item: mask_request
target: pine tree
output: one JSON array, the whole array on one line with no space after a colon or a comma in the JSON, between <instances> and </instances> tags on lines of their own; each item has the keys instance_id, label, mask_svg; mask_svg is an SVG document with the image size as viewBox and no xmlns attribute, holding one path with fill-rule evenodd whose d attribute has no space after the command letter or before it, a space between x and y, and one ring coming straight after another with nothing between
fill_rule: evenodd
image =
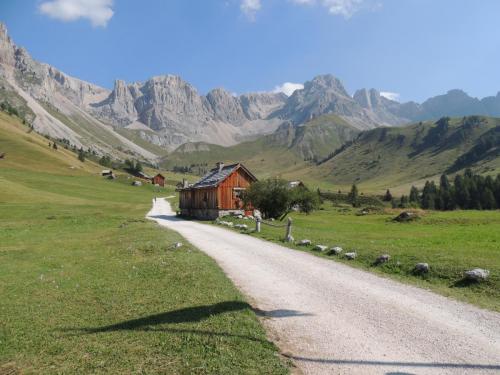
<instances>
[{"instance_id":1,"label":"pine tree","mask_svg":"<svg viewBox=\"0 0 500 375\"><path fill-rule=\"evenodd\" d=\"M467 185L466 185L464 177L460 175L456 175L454 182L454 186L455 196L454 200L459 208L465 209L469 206L470 198L470 193Z\"/></svg>"},{"instance_id":2,"label":"pine tree","mask_svg":"<svg viewBox=\"0 0 500 375\"><path fill-rule=\"evenodd\" d=\"M417 204L419 201L419 193L418 188L417 188L414 186L412 186L410 192L409 198L409 202L412 204Z\"/></svg>"},{"instance_id":3,"label":"pine tree","mask_svg":"<svg viewBox=\"0 0 500 375\"><path fill-rule=\"evenodd\" d=\"M407 208L409 205L409 200L408 196L404 195L402 195L400 199L399 207L402 208Z\"/></svg>"},{"instance_id":4,"label":"pine tree","mask_svg":"<svg viewBox=\"0 0 500 375\"><path fill-rule=\"evenodd\" d=\"M85 162L85 152L81 147L78 152L78 160L82 161L80 162Z\"/></svg>"},{"instance_id":5,"label":"pine tree","mask_svg":"<svg viewBox=\"0 0 500 375\"><path fill-rule=\"evenodd\" d=\"M433 181L426 181L422 194L422 208L431 210L435 209L436 205L437 191L435 184Z\"/></svg>"},{"instance_id":6,"label":"pine tree","mask_svg":"<svg viewBox=\"0 0 500 375\"><path fill-rule=\"evenodd\" d=\"M440 185L436 204L436 208L443 210L451 210L455 208L454 197L453 199L452 189L451 185L446 175L444 173L440 179Z\"/></svg>"},{"instance_id":7,"label":"pine tree","mask_svg":"<svg viewBox=\"0 0 500 375\"><path fill-rule=\"evenodd\" d=\"M498 174L495 180L494 186L495 186L494 190L494 194L496 199L497 207L499 207L500 209L500 174Z\"/></svg>"},{"instance_id":8,"label":"pine tree","mask_svg":"<svg viewBox=\"0 0 500 375\"><path fill-rule=\"evenodd\" d=\"M354 208L359 206L359 193L356 184L353 184L350 192L348 196L349 201L350 201Z\"/></svg>"},{"instance_id":9,"label":"pine tree","mask_svg":"<svg viewBox=\"0 0 500 375\"><path fill-rule=\"evenodd\" d=\"M391 194L389 189L388 188L383 198L383 201L387 202L391 202L393 198L392 194Z\"/></svg>"},{"instance_id":10,"label":"pine tree","mask_svg":"<svg viewBox=\"0 0 500 375\"><path fill-rule=\"evenodd\" d=\"M394 199L391 201L391 205L393 209L397 208L398 207L398 203L396 199Z\"/></svg>"},{"instance_id":11,"label":"pine tree","mask_svg":"<svg viewBox=\"0 0 500 375\"><path fill-rule=\"evenodd\" d=\"M486 188L483 192L481 198L481 207L484 209L488 210L492 210L497 208L496 201L493 193L490 188Z\"/></svg>"}]
</instances>

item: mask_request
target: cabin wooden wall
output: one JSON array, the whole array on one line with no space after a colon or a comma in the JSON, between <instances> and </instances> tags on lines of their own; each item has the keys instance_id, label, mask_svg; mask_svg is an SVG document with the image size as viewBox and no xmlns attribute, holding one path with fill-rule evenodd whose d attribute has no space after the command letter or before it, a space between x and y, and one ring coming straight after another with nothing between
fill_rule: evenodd
<instances>
[{"instance_id":1,"label":"cabin wooden wall","mask_svg":"<svg viewBox=\"0 0 500 375\"><path fill-rule=\"evenodd\" d=\"M154 176L153 179L153 184L156 184L161 186L164 187L165 179L159 176Z\"/></svg>"},{"instance_id":2,"label":"cabin wooden wall","mask_svg":"<svg viewBox=\"0 0 500 375\"><path fill-rule=\"evenodd\" d=\"M248 188L252 181L251 177L242 169L240 168L235 171L225 180L220 184L219 184L217 193L218 195L218 208L226 210L227 209L243 209L243 202L235 198L234 188Z\"/></svg>"},{"instance_id":3,"label":"cabin wooden wall","mask_svg":"<svg viewBox=\"0 0 500 375\"><path fill-rule=\"evenodd\" d=\"M248 188L253 180L243 169L240 168L235 171L215 188L207 188L183 190L180 193L180 198L179 207L182 209L209 209L232 210L236 210L243 209L243 202L235 196L235 188L240 188L244 189Z\"/></svg>"},{"instance_id":4,"label":"cabin wooden wall","mask_svg":"<svg viewBox=\"0 0 500 375\"><path fill-rule=\"evenodd\" d=\"M181 191L180 197L179 208L197 208L204 209L213 208L217 208L217 192L216 188L207 188L205 189L197 189L187 190Z\"/></svg>"}]
</instances>

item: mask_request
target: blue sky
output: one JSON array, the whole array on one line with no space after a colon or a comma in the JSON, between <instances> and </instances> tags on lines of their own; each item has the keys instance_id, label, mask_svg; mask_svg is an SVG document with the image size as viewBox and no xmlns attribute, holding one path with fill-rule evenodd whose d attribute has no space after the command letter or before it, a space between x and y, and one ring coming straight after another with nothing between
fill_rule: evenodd
<instances>
[{"instance_id":1,"label":"blue sky","mask_svg":"<svg viewBox=\"0 0 500 375\"><path fill-rule=\"evenodd\" d=\"M413 100L420 101L454 88L461 88L473 96L481 97L496 94L500 89L500 1L492 0L142 0L0 0L0 20L6 23L10 34L18 45L26 47L35 58L55 66L73 76L110 88L114 80L141 81L155 75L178 74L191 83L202 93L216 87L223 87L232 92L271 91L286 82L301 83L319 74L332 73L343 81L349 92L365 87L399 94L402 101Z\"/></svg>"}]
</instances>

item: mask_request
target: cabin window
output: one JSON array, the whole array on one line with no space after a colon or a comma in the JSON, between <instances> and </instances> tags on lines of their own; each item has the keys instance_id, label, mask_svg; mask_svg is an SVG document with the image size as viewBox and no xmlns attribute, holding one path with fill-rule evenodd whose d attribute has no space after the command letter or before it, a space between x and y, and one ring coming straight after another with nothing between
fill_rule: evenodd
<instances>
[{"instance_id":1,"label":"cabin window","mask_svg":"<svg viewBox=\"0 0 500 375\"><path fill-rule=\"evenodd\" d=\"M204 202L207 202L208 200L208 192L204 192L203 199Z\"/></svg>"},{"instance_id":2,"label":"cabin window","mask_svg":"<svg viewBox=\"0 0 500 375\"><path fill-rule=\"evenodd\" d=\"M245 190L244 188L234 188L233 191L233 196L235 200L241 200L243 198L243 194Z\"/></svg>"}]
</instances>

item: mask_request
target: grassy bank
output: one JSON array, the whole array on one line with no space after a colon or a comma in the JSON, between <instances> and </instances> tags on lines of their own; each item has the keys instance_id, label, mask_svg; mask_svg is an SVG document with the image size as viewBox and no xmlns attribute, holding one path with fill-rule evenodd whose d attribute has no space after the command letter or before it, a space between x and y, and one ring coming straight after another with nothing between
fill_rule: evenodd
<instances>
[{"instance_id":1,"label":"grassy bank","mask_svg":"<svg viewBox=\"0 0 500 375\"><path fill-rule=\"evenodd\" d=\"M81 373L258 374L281 374L288 373L253 312L236 289L212 260L187 243L178 235L144 219L152 198L156 193L151 186L133 187L126 177L113 181L103 179L95 173L101 168L88 162L81 164L69 151L49 149L43 138L28 133L18 124L0 117L0 151L6 152L6 158L0 162L0 373L18 370L24 373ZM174 189L170 185L160 195L171 195ZM176 242L185 242L184 246L178 249L171 247Z\"/></svg>"},{"instance_id":2,"label":"grassy bank","mask_svg":"<svg viewBox=\"0 0 500 375\"><path fill-rule=\"evenodd\" d=\"M250 224L248 232L252 235L315 254L423 287L448 296L500 312L500 230L500 211L473 211L427 212L420 220L409 223L399 223L391 221L398 213L386 211L362 216L355 215L359 211L346 207L333 207L331 203L325 203L323 209L310 215L295 213L291 215L293 219L293 235L296 240L309 239L315 244L331 246L341 246L345 252L357 251L356 260L347 260L342 256L330 256L314 251L313 246L303 247L283 243L284 229L262 225L262 233L253 233L253 221L231 220L235 222ZM463 282L463 272L476 267L488 269L491 273L488 281L479 284ZM415 275L413 269L417 262L427 262L430 266L430 272L425 275ZM391 254L391 260L383 265L374 265L374 261L382 254Z\"/></svg>"}]
</instances>

